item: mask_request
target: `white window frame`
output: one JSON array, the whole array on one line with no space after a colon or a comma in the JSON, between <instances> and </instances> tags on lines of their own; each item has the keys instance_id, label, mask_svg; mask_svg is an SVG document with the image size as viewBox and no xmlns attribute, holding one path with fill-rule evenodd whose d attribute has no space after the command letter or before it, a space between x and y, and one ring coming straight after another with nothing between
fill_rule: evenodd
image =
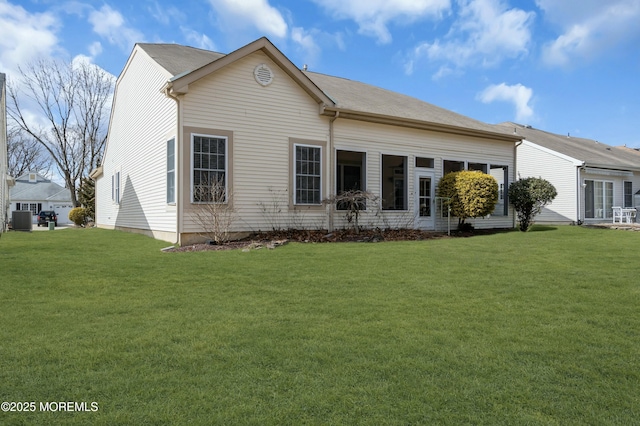
<instances>
[{"instance_id":1,"label":"white window frame","mask_svg":"<svg viewBox=\"0 0 640 426\"><path fill-rule=\"evenodd\" d=\"M293 175L293 204L298 205L317 206L322 204L323 192L323 180L324 162L323 157L324 155L322 146L318 145L298 143L294 143L293 146L292 167ZM319 191L319 203L308 203L298 202L297 195L297 179L298 175L297 170L297 147L311 148L319 150L320 166L320 170L319 179L320 185L318 189ZM309 176L316 176L314 175L306 175Z\"/></svg>"},{"instance_id":2,"label":"white window frame","mask_svg":"<svg viewBox=\"0 0 640 426\"><path fill-rule=\"evenodd\" d=\"M121 174L120 170L116 170L112 176L112 200L114 204L119 205L121 200L121 193L120 189L121 181Z\"/></svg>"},{"instance_id":3,"label":"white window frame","mask_svg":"<svg viewBox=\"0 0 640 426\"><path fill-rule=\"evenodd\" d=\"M229 172L228 168L229 160L229 138L226 136L209 134L195 133L191 133L190 138L190 160L191 164L190 169L190 199L192 204L208 204L216 202L202 201L196 201L194 197L194 173L195 167L194 156L195 152L194 150L195 138L199 137L217 139L223 139L225 142L225 151L224 156L225 161L224 165L225 197L224 202L219 202L216 204L227 204L229 200L228 192L229 186ZM220 169L204 169L200 168L199 170L206 170L211 171Z\"/></svg>"},{"instance_id":4,"label":"white window frame","mask_svg":"<svg viewBox=\"0 0 640 426\"><path fill-rule=\"evenodd\" d=\"M615 182L610 180L599 179L585 178L584 181L585 187L588 181L593 182L593 186L594 208L593 217L586 217L586 208L585 211L585 219L592 219L597 220L606 219L610 219L613 217L613 213L611 209L615 203ZM595 206L596 194L595 186L596 182L602 183L602 204L603 208L602 217L598 217ZM611 205L607 209L606 198L606 193L607 195L606 186L607 184L611 184ZM585 207L587 203L586 193L584 199Z\"/></svg>"},{"instance_id":5,"label":"white window frame","mask_svg":"<svg viewBox=\"0 0 640 426\"><path fill-rule=\"evenodd\" d=\"M166 198L167 204L172 205L176 205L176 138L174 137L168 140L166 145L167 161L166 188ZM173 146L173 153L170 152L170 144L174 145ZM170 155L173 159L172 164L170 164ZM170 183L170 177L172 178Z\"/></svg>"},{"instance_id":6,"label":"white window frame","mask_svg":"<svg viewBox=\"0 0 640 426\"><path fill-rule=\"evenodd\" d=\"M414 155L413 157L413 161L414 169L421 170L434 171L436 168L437 157L430 157L422 155ZM425 167L419 166L417 165L418 159L418 158L431 160L433 166L429 167Z\"/></svg>"}]
</instances>

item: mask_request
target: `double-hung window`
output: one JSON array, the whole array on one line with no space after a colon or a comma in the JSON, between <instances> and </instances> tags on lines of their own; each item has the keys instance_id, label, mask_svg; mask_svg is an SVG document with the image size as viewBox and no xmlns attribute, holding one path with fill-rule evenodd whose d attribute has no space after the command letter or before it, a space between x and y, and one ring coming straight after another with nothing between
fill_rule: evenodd
<instances>
[{"instance_id":1,"label":"double-hung window","mask_svg":"<svg viewBox=\"0 0 640 426\"><path fill-rule=\"evenodd\" d=\"M321 203L321 198L322 190L321 186L322 178L322 148L317 146L294 144L295 157L294 162L295 173L294 180L294 195L295 204L317 205Z\"/></svg>"},{"instance_id":2,"label":"double-hung window","mask_svg":"<svg viewBox=\"0 0 640 426\"><path fill-rule=\"evenodd\" d=\"M120 204L120 171L116 171L112 176L112 201L116 204Z\"/></svg>"},{"instance_id":3,"label":"double-hung window","mask_svg":"<svg viewBox=\"0 0 640 426\"><path fill-rule=\"evenodd\" d=\"M175 138L171 138L167 143L167 161L166 184L167 189L166 192L167 200L167 204L173 204L176 202L175 195Z\"/></svg>"},{"instance_id":4,"label":"double-hung window","mask_svg":"<svg viewBox=\"0 0 640 426\"><path fill-rule=\"evenodd\" d=\"M225 203L227 199L227 137L192 134L192 201L197 203L204 202Z\"/></svg>"}]
</instances>

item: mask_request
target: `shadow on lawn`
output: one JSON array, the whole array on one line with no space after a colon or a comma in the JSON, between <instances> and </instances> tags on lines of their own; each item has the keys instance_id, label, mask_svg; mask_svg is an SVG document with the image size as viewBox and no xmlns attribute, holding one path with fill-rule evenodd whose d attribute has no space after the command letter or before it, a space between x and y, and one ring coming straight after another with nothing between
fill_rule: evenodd
<instances>
[{"instance_id":1,"label":"shadow on lawn","mask_svg":"<svg viewBox=\"0 0 640 426\"><path fill-rule=\"evenodd\" d=\"M539 225L535 225L528 231L531 232L539 232L552 231L557 230L557 227L553 226L547 226Z\"/></svg>"}]
</instances>

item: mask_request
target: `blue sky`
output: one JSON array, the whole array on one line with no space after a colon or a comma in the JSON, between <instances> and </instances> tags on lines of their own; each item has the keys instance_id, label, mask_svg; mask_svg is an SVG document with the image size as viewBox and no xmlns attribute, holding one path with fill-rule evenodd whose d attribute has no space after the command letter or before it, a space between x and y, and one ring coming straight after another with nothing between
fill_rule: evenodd
<instances>
[{"instance_id":1,"label":"blue sky","mask_svg":"<svg viewBox=\"0 0 640 426\"><path fill-rule=\"evenodd\" d=\"M118 76L136 42L178 43L228 53L264 35L300 67L307 63L309 70L353 79L403 93L488 123L513 121L556 133L590 138L612 145L640 146L640 52L640 0L186 0L178 2L146 0L66 1L62 0L0 0L0 71L14 76L19 66L42 57L87 60Z\"/></svg>"}]
</instances>

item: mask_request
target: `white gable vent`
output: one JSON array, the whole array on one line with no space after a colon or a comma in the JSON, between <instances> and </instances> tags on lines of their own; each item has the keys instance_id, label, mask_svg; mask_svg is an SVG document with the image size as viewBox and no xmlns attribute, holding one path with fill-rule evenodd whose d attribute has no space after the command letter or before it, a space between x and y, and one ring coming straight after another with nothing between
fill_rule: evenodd
<instances>
[{"instance_id":1,"label":"white gable vent","mask_svg":"<svg viewBox=\"0 0 640 426\"><path fill-rule=\"evenodd\" d=\"M254 76L257 82L262 86L266 86L272 83L273 79L273 73L271 69L265 64L259 64L254 70Z\"/></svg>"}]
</instances>

